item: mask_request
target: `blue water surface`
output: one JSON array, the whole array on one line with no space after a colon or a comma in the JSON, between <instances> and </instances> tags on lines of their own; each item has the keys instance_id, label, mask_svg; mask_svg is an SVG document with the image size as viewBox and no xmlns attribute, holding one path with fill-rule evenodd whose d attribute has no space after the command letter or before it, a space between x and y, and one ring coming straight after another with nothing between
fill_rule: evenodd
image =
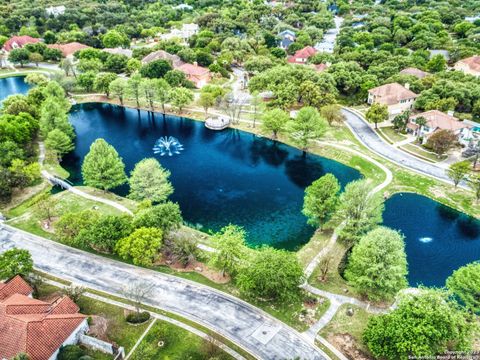
<instances>
[{"instance_id":1,"label":"blue water surface","mask_svg":"<svg viewBox=\"0 0 480 360\"><path fill-rule=\"evenodd\" d=\"M384 216L384 225L401 231L405 235L407 257L409 268L409 283L413 286L421 284L428 286L444 286L446 278L451 275L453 271L468 263L480 260L480 221L439 203L429 198L411 193L395 194L387 201Z\"/></svg>"},{"instance_id":2,"label":"blue water surface","mask_svg":"<svg viewBox=\"0 0 480 360\"><path fill-rule=\"evenodd\" d=\"M10 95L19 94L24 94L28 92L30 86L24 82L24 77L9 77L7 78L0 78L0 101L1 101Z\"/></svg>"},{"instance_id":3,"label":"blue water surface","mask_svg":"<svg viewBox=\"0 0 480 360\"><path fill-rule=\"evenodd\" d=\"M156 157L171 173L171 182L176 190L170 199L179 203L185 220L204 231L216 231L230 223L243 226L248 234L248 242L252 245L270 244L281 248L294 249L308 241L315 230L308 225L301 212L305 187L326 173L333 173L343 185L361 177L357 170L334 161L311 154L305 155L295 148L244 132L232 129L217 132L206 129L203 123L188 119L157 114L153 117L146 112L100 103L75 106L72 110L70 118L77 135L75 152L64 159L63 165L71 172L73 183L81 183L80 165L93 141L98 138L103 138L115 147L125 162L127 171L131 171L137 161L147 157ZM178 154L162 156L155 154L153 149L158 139L165 136L174 136L185 148ZM127 194L128 188L124 186L114 191L122 195Z\"/></svg>"}]
</instances>

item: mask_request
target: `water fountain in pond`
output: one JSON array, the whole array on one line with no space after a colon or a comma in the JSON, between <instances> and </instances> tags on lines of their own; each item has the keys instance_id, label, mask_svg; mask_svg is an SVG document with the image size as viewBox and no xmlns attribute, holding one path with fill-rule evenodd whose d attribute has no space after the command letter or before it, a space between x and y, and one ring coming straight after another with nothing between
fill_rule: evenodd
<instances>
[{"instance_id":1,"label":"water fountain in pond","mask_svg":"<svg viewBox=\"0 0 480 360\"><path fill-rule=\"evenodd\" d=\"M433 241L433 238L431 237L421 237L419 240L420 242L425 243L429 243Z\"/></svg>"},{"instance_id":2,"label":"water fountain in pond","mask_svg":"<svg viewBox=\"0 0 480 360\"><path fill-rule=\"evenodd\" d=\"M175 154L180 154L181 151L184 150L183 146L176 137L169 136L167 137L162 137L157 140L153 148L154 153L164 157L166 155L171 156Z\"/></svg>"}]
</instances>

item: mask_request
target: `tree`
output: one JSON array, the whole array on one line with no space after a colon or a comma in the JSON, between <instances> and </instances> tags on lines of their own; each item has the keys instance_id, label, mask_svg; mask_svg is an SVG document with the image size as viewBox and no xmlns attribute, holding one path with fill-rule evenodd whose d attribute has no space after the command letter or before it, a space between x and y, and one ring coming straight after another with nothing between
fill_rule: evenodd
<instances>
[{"instance_id":1,"label":"tree","mask_svg":"<svg viewBox=\"0 0 480 360\"><path fill-rule=\"evenodd\" d=\"M140 68L140 73L143 77L150 78L160 78L164 77L167 72L173 69L170 63L166 60L161 59L159 60L155 60L144 65Z\"/></svg>"},{"instance_id":2,"label":"tree","mask_svg":"<svg viewBox=\"0 0 480 360\"><path fill-rule=\"evenodd\" d=\"M127 92L128 96L133 97L136 101L137 108L141 107L140 106L141 80L142 82L141 76L138 74L133 74L127 81Z\"/></svg>"},{"instance_id":3,"label":"tree","mask_svg":"<svg viewBox=\"0 0 480 360\"><path fill-rule=\"evenodd\" d=\"M296 144L305 152L308 148L309 142L313 140L317 140L319 138L325 133L327 124L325 119L323 119L315 108L311 107L303 107L297 114L296 118L288 123L289 132L292 141Z\"/></svg>"},{"instance_id":4,"label":"tree","mask_svg":"<svg viewBox=\"0 0 480 360\"><path fill-rule=\"evenodd\" d=\"M35 211L42 220L46 219L50 223L52 222L53 218L56 214L58 209L58 202L56 198L51 195L46 193L47 194L42 195L36 205Z\"/></svg>"},{"instance_id":5,"label":"tree","mask_svg":"<svg viewBox=\"0 0 480 360\"><path fill-rule=\"evenodd\" d=\"M85 91L90 92L93 90L96 76L96 73L92 71L88 71L83 73L78 76L78 85L84 89Z\"/></svg>"},{"instance_id":6,"label":"tree","mask_svg":"<svg viewBox=\"0 0 480 360\"><path fill-rule=\"evenodd\" d=\"M179 205L169 201L141 210L135 214L133 221L133 227L138 228L145 227L160 228L164 234L168 234L169 232L180 228L183 221Z\"/></svg>"},{"instance_id":7,"label":"tree","mask_svg":"<svg viewBox=\"0 0 480 360\"><path fill-rule=\"evenodd\" d=\"M329 104L331 105L326 105L321 108L320 110L320 114L323 118L327 120L328 124L331 126L335 123L342 123L345 118L341 111L341 107L336 104Z\"/></svg>"},{"instance_id":8,"label":"tree","mask_svg":"<svg viewBox=\"0 0 480 360\"><path fill-rule=\"evenodd\" d=\"M340 191L340 185L334 174L327 174L313 182L310 186L305 189L304 203L302 212L308 219L308 224L322 228L320 227L329 219L336 209L338 201L338 195Z\"/></svg>"},{"instance_id":9,"label":"tree","mask_svg":"<svg viewBox=\"0 0 480 360\"><path fill-rule=\"evenodd\" d=\"M148 79L146 78L141 80L139 89L140 91L143 95L147 103L149 104L151 112L154 112L154 103L156 95L156 91L155 87L156 79Z\"/></svg>"},{"instance_id":10,"label":"tree","mask_svg":"<svg viewBox=\"0 0 480 360\"><path fill-rule=\"evenodd\" d=\"M472 336L477 328L472 319L465 312L461 310L456 302L451 300L443 290L433 290L421 289L418 294L406 294L401 298L397 308L387 314L373 317L369 320L363 335L363 340L375 358L379 358L391 360L406 360L415 357L428 357L434 354L443 354L448 350L453 351L470 350L472 345Z\"/></svg>"},{"instance_id":11,"label":"tree","mask_svg":"<svg viewBox=\"0 0 480 360\"><path fill-rule=\"evenodd\" d=\"M116 244L120 239L128 236L132 231L131 217L127 215L120 216L108 215L104 215L96 219L89 224L84 228L80 230L75 240L77 244L81 244L84 247L89 247L97 251L105 253L111 253L114 251Z\"/></svg>"},{"instance_id":12,"label":"tree","mask_svg":"<svg viewBox=\"0 0 480 360\"><path fill-rule=\"evenodd\" d=\"M337 223L341 224L337 230L340 238L346 241L350 244L354 244L358 242L361 237L373 229L382 222L382 215L384 208L383 198L378 193L371 194L372 188L366 180L357 180L346 185L344 191L340 196L339 205L334 216Z\"/></svg>"},{"instance_id":13,"label":"tree","mask_svg":"<svg viewBox=\"0 0 480 360\"><path fill-rule=\"evenodd\" d=\"M58 129L54 129L48 133L45 143L46 148L55 152L60 160L63 155L68 153L74 149L74 145L70 137L60 130Z\"/></svg>"},{"instance_id":14,"label":"tree","mask_svg":"<svg viewBox=\"0 0 480 360\"><path fill-rule=\"evenodd\" d=\"M152 265L161 247L163 235L162 230L157 228L139 228L127 237L119 240L115 246L115 250L121 258L132 261L135 265L150 266Z\"/></svg>"},{"instance_id":15,"label":"tree","mask_svg":"<svg viewBox=\"0 0 480 360\"><path fill-rule=\"evenodd\" d=\"M128 197L134 200L149 200L152 202L164 202L173 192L173 187L168 180L170 172L162 167L160 163L154 158L143 159L143 160L136 164L134 169L132 172L129 180L130 190Z\"/></svg>"},{"instance_id":16,"label":"tree","mask_svg":"<svg viewBox=\"0 0 480 360\"><path fill-rule=\"evenodd\" d=\"M85 352L80 346L76 345L67 345L61 347L57 357L57 360L77 360L82 358L85 354Z\"/></svg>"},{"instance_id":17,"label":"tree","mask_svg":"<svg viewBox=\"0 0 480 360\"><path fill-rule=\"evenodd\" d=\"M110 85L113 81L117 79L117 75L113 73L106 72L104 73L100 73L96 75L94 83L94 87L96 91L104 92L107 97L108 98L110 94Z\"/></svg>"},{"instance_id":18,"label":"tree","mask_svg":"<svg viewBox=\"0 0 480 360\"><path fill-rule=\"evenodd\" d=\"M38 53L34 52L29 54L29 61L33 63L38 67L40 62L42 62L44 59L42 55Z\"/></svg>"},{"instance_id":19,"label":"tree","mask_svg":"<svg viewBox=\"0 0 480 360\"><path fill-rule=\"evenodd\" d=\"M90 147L90 151L85 157L82 166L82 174L86 185L106 190L119 186L125 183L127 179L125 172L125 166L121 158L118 154L116 150L103 139L97 139Z\"/></svg>"},{"instance_id":20,"label":"tree","mask_svg":"<svg viewBox=\"0 0 480 360\"><path fill-rule=\"evenodd\" d=\"M385 105L377 103L375 103L371 105L366 114L366 118L369 122L373 122L375 125L375 129L379 128L378 127L378 123L388 120L388 107Z\"/></svg>"},{"instance_id":21,"label":"tree","mask_svg":"<svg viewBox=\"0 0 480 360\"><path fill-rule=\"evenodd\" d=\"M28 354L24 353L21 353L17 354L14 358L13 356L12 360L31 360L31 359Z\"/></svg>"},{"instance_id":22,"label":"tree","mask_svg":"<svg viewBox=\"0 0 480 360\"><path fill-rule=\"evenodd\" d=\"M154 98L160 103L162 108L162 112L165 114L166 113L165 106L170 100L171 96L171 87L168 82L164 79L155 79L153 84L154 86L154 92L155 90Z\"/></svg>"},{"instance_id":23,"label":"tree","mask_svg":"<svg viewBox=\"0 0 480 360\"><path fill-rule=\"evenodd\" d=\"M419 125L418 126L417 134L417 138L419 138L421 136L422 132L422 128L427 124L427 120L425 117L421 116L420 116L416 118L415 119L415 124ZM406 119L407 123L408 123L408 118L407 121ZM405 126L406 128L406 125Z\"/></svg>"},{"instance_id":24,"label":"tree","mask_svg":"<svg viewBox=\"0 0 480 360\"><path fill-rule=\"evenodd\" d=\"M189 104L194 100L194 97L192 91L188 89L181 87L177 88L176 88L171 91L171 97L170 95L172 105L177 108L178 112L182 113L183 108Z\"/></svg>"},{"instance_id":25,"label":"tree","mask_svg":"<svg viewBox=\"0 0 480 360\"><path fill-rule=\"evenodd\" d=\"M70 109L65 109L65 107L61 104L57 98L49 97L43 102L40 113L40 119L39 123L42 136L47 137L49 133L53 130L57 129L61 131L72 139L73 139L75 135L73 127L68 119L67 111Z\"/></svg>"},{"instance_id":26,"label":"tree","mask_svg":"<svg viewBox=\"0 0 480 360\"><path fill-rule=\"evenodd\" d=\"M451 291L460 299L462 304L464 304L467 309L473 313L480 314L480 262L475 262L466 265L453 272L453 273L446 281L447 288Z\"/></svg>"},{"instance_id":27,"label":"tree","mask_svg":"<svg viewBox=\"0 0 480 360\"><path fill-rule=\"evenodd\" d=\"M119 77L115 79L109 84L109 91L113 96L118 97L120 103L123 107L125 94L127 90L127 80Z\"/></svg>"},{"instance_id":28,"label":"tree","mask_svg":"<svg viewBox=\"0 0 480 360\"><path fill-rule=\"evenodd\" d=\"M358 243L353 248L345 273L346 279L363 294L372 300L388 300L394 297L398 291L404 288L408 285L406 277L407 273L407 262L403 237L396 231L383 227L379 227L369 232L360 239Z\"/></svg>"},{"instance_id":29,"label":"tree","mask_svg":"<svg viewBox=\"0 0 480 360\"><path fill-rule=\"evenodd\" d=\"M290 118L290 116L284 111L280 109L276 108L275 109L269 110L263 113L262 118L262 130L266 132L272 132L272 139L277 139L278 135L282 133L286 130L286 126Z\"/></svg>"},{"instance_id":30,"label":"tree","mask_svg":"<svg viewBox=\"0 0 480 360\"><path fill-rule=\"evenodd\" d=\"M82 247L85 245L78 241L78 236L82 230L88 228L92 224L97 221L99 215L97 211L91 210L84 210L84 211L72 213L69 213L62 215L55 225L55 229L56 235L59 239L62 242L69 245Z\"/></svg>"},{"instance_id":31,"label":"tree","mask_svg":"<svg viewBox=\"0 0 480 360\"><path fill-rule=\"evenodd\" d=\"M251 256L246 265L241 267L236 278L236 282L240 291L244 294L251 297L259 297L265 299L283 301L287 301L297 297L299 293L299 287L303 280L303 270L298 260L297 256L293 253L268 247L263 247L254 252Z\"/></svg>"},{"instance_id":32,"label":"tree","mask_svg":"<svg viewBox=\"0 0 480 360\"><path fill-rule=\"evenodd\" d=\"M232 277L237 274L242 263L245 259L247 252L245 241L245 236L246 234L243 228L233 225L228 225L212 236L211 240L216 250L212 255L209 262L216 268L220 269L223 277L227 271Z\"/></svg>"},{"instance_id":33,"label":"tree","mask_svg":"<svg viewBox=\"0 0 480 360\"><path fill-rule=\"evenodd\" d=\"M170 250L174 260L179 262L185 267L186 267L198 258L199 252L198 243L195 238L190 237L186 236L178 236L169 243Z\"/></svg>"},{"instance_id":34,"label":"tree","mask_svg":"<svg viewBox=\"0 0 480 360\"><path fill-rule=\"evenodd\" d=\"M105 59L103 68L105 71L112 72L118 74L124 73L127 65L128 57L122 54L111 54Z\"/></svg>"},{"instance_id":35,"label":"tree","mask_svg":"<svg viewBox=\"0 0 480 360\"><path fill-rule=\"evenodd\" d=\"M102 41L103 45L107 48L126 47L128 47L130 42L126 34L123 33L116 30L109 30L104 36L103 34Z\"/></svg>"},{"instance_id":36,"label":"tree","mask_svg":"<svg viewBox=\"0 0 480 360\"><path fill-rule=\"evenodd\" d=\"M253 109L253 128L255 128L257 119L258 112L264 108L264 105L263 100L260 95L258 91L254 91L251 95L250 102L250 104Z\"/></svg>"},{"instance_id":37,"label":"tree","mask_svg":"<svg viewBox=\"0 0 480 360\"><path fill-rule=\"evenodd\" d=\"M202 91L198 100L198 105L199 105L204 109L205 113L205 119L207 119L208 115L208 109L211 107L215 104L215 98L213 94L209 92L206 92Z\"/></svg>"},{"instance_id":38,"label":"tree","mask_svg":"<svg viewBox=\"0 0 480 360\"><path fill-rule=\"evenodd\" d=\"M30 254L27 250L14 248L4 252L3 254L0 254L0 279L9 279L17 275L28 276L32 272L33 268L33 262L32 258Z\"/></svg>"},{"instance_id":39,"label":"tree","mask_svg":"<svg viewBox=\"0 0 480 360\"><path fill-rule=\"evenodd\" d=\"M457 142L457 136L450 130L440 130L435 132L427 139L427 146L431 148L436 153L438 157L440 157L453 147Z\"/></svg>"},{"instance_id":40,"label":"tree","mask_svg":"<svg viewBox=\"0 0 480 360\"><path fill-rule=\"evenodd\" d=\"M445 70L446 68L446 61L443 55L439 54L434 56L433 56L427 64L426 69L427 67L427 71L437 73L435 72L440 72Z\"/></svg>"},{"instance_id":41,"label":"tree","mask_svg":"<svg viewBox=\"0 0 480 360\"><path fill-rule=\"evenodd\" d=\"M141 304L145 302L151 298L155 287L154 284L146 282L139 280L129 283L122 292L125 297L133 302L136 310L137 314L140 313Z\"/></svg>"},{"instance_id":42,"label":"tree","mask_svg":"<svg viewBox=\"0 0 480 360\"><path fill-rule=\"evenodd\" d=\"M29 60L29 55L30 55L29 51L23 48L17 48L10 51L8 56L8 60L13 63L16 64L20 63L18 64L20 64L22 68Z\"/></svg>"},{"instance_id":43,"label":"tree","mask_svg":"<svg viewBox=\"0 0 480 360\"><path fill-rule=\"evenodd\" d=\"M457 187L460 182L465 179L466 175L470 172L471 164L467 161L463 161L455 163L454 163L450 165L448 171L447 169L447 174L452 181L454 182L454 186Z\"/></svg>"}]
</instances>

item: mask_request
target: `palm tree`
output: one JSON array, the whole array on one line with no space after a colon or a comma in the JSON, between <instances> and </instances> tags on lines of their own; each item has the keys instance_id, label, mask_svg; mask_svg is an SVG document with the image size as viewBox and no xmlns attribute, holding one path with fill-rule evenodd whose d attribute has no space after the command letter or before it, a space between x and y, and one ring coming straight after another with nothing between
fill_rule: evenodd
<instances>
[{"instance_id":1,"label":"palm tree","mask_svg":"<svg viewBox=\"0 0 480 360\"><path fill-rule=\"evenodd\" d=\"M423 117L421 116L417 118L416 117L415 122L418 126L417 135L417 140L420 137L422 128L423 127L427 124L427 120Z\"/></svg>"}]
</instances>

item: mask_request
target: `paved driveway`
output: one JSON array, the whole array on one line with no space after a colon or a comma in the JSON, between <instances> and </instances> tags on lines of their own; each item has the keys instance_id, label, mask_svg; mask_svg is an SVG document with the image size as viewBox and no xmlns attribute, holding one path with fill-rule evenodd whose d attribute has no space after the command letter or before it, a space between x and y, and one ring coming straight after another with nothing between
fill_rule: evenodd
<instances>
[{"instance_id":1,"label":"paved driveway","mask_svg":"<svg viewBox=\"0 0 480 360\"><path fill-rule=\"evenodd\" d=\"M304 336L258 309L240 300L208 287L179 278L140 268L64 246L58 243L13 229L7 226L0 230L0 252L15 247L27 249L32 255L36 268L47 273L95 289L114 294L121 295L127 285L140 280L146 284L152 284L155 288L148 304L189 318L212 329L247 349L260 359L328 359L319 349L310 344Z\"/></svg>"},{"instance_id":2,"label":"paved driveway","mask_svg":"<svg viewBox=\"0 0 480 360\"><path fill-rule=\"evenodd\" d=\"M451 183L443 168L419 159L400 150L399 150L383 141L365 121L356 114L346 109L342 110L346 118L347 123L361 142L372 151L385 158L399 165L422 174L429 176Z\"/></svg>"}]
</instances>

